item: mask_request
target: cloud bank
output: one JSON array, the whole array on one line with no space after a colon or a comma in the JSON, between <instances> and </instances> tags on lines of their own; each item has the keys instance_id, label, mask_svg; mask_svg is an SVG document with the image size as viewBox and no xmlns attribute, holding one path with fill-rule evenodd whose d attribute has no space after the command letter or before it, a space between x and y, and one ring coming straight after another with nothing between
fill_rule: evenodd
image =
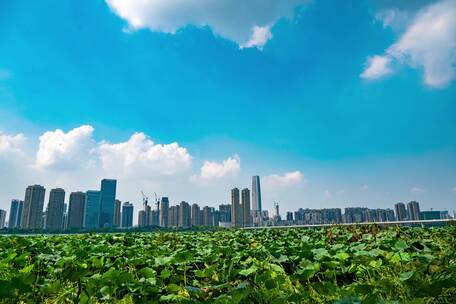
<instances>
[{"instance_id":1,"label":"cloud bank","mask_svg":"<svg viewBox=\"0 0 456 304\"><path fill-rule=\"evenodd\" d=\"M271 37L270 29L280 17L292 18L296 7L307 2L307 0L246 0L242 1L224 0L152 0L148 1L140 0L105 0L113 12L128 22L128 31L132 31L147 28L153 31L173 34L178 30L188 25L199 27L209 26L214 34L237 43L241 47L263 47Z\"/></svg>"}]
</instances>

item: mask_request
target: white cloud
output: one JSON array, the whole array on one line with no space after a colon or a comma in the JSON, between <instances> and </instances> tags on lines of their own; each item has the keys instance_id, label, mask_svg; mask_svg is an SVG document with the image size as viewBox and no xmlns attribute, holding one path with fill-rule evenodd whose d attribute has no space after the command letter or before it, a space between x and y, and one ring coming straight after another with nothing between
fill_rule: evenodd
<instances>
[{"instance_id":1,"label":"white cloud","mask_svg":"<svg viewBox=\"0 0 456 304\"><path fill-rule=\"evenodd\" d=\"M414 186L416 187L412 187L410 190L411 193L416 194L423 193L424 191L425 190L421 188Z\"/></svg>"},{"instance_id":2,"label":"white cloud","mask_svg":"<svg viewBox=\"0 0 456 304\"><path fill-rule=\"evenodd\" d=\"M104 142L100 144L98 151L101 161L102 167L105 171L115 175L124 175L129 176L131 175L145 177L153 177L159 175L173 175L187 169L191 166L192 158L186 148L181 147L177 142L162 145L156 144L143 133L134 133L128 141L115 144Z\"/></svg>"},{"instance_id":3,"label":"white cloud","mask_svg":"<svg viewBox=\"0 0 456 304\"><path fill-rule=\"evenodd\" d=\"M84 125L73 129L66 133L60 129L56 129L55 131L48 131L39 137L39 148L36 156L36 160L35 164L37 168L44 169L50 168L57 169L76 169L91 162L92 158L93 150L96 144L92 137L94 129L89 125Z\"/></svg>"},{"instance_id":4,"label":"white cloud","mask_svg":"<svg viewBox=\"0 0 456 304\"><path fill-rule=\"evenodd\" d=\"M364 191L369 189L369 186L367 184L363 184L361 188L361 190L363 190Z\"/></svg>"},{"instance_id":5,"label":"white cloud","mask_svg":"<svg viewBox=\"0 0 456 304\"><path fill-rule=\"evenodd\" d=\"M239 173L240 169L240 159L238 155L234 155L225 160L221 163L213 161L204 161L204 163L200 170L200 174L191 176L190 181L195 183L204 184L214 181L230 176L235 176Z\"/></svg>"},{"instance_id":6,"label":"white cloud","mask_svg":"<svg viewBox=\"0 0 456 304\"><path fill-rule=\"evenodd\" d=\"M26 141L26 139L24 135L23 134L11 135L0 133L0 156L4 155L9 154L23 153L23 148Z\"/></svg>"},{"instance_id":7,"label":"white cloud","mask_svg":"<svg viewBox=\"0 0 456 304\"><path fill-rule=\"evenodd\" d=\"M387 48L383 56L377 56L381 59L377 66L377 70L368 64L366 70L360 75L371 75L371 79L379 78L376 75L384 75L382 67L389 66L381 63L394 61L400 64L404 64L423 71L423 81L427 86L435 88L440 88L444 87L455 78L456 54L456 0L444 0L428 6L418 12L397 42ZM380 71L376 74L375 71Z\"/></svg>"},{"instance_id":8,"label":"white cloud","mask_svg":"<svg viewBox=\"0 0 456 304\"><path fill-rule=\"evenodd\" d=\"M273 174L263 177L263 183L265 188L267 189L282 188L297 185L301 183L301 182L305 182L303 174L299 171L295 171L293 172L288 172L282 175Z\"/></svg>"},{"instance_id":9,"label":"white cloud","mask_svg":"<svg viewBox=\"0 0 456 304\"><path fill-rule=\"evenodd\" d=\"M366 64L366 68L360 76L365 79L371 80L373 79L377 79L392 73L392 71L390 67L391 62L391 58L387 56L371 56L373 57L369 57Z\"/></svg>"},{"instance_id":10,"label":"white cloud","mask_svg":"<svg viewBox=\"0 0 456 304\"><path fill-rule=\"evenodd\" d=\"M243 48L247 48L256 47L260 49L262 49L265 44L273 37L271 32L270 31L270 26L266 26L262 27L258 26L254 26L252 30L252 35L250 39L244 44L239 47Z\"/></svg>"},{"instance_id":11,"label":"white cloud","mask_svg":"<svg viewBox=\"0 0 456 304\"><path fill-rule=\"evenodd\" d=\"M269 29L281 17L293 18L294 8L309 1L307 0L246 0L242 1L224 0L152 0L148 1L142 0L106 0L107 4L115 13L128 22L129 28L127 32L145 28L155 31L173 34L179 29L189 25L200 27L209 26L215 34L232 41L243 47L262 47L271 36Z\"/></svg>"},{"instance_id":12,"label":"white cloud","mask_svg":"<svg viewBox=\"0 0 456 304\"><path fill-rule=\"evenodd\" d=\"M381 10L375 14L375 20L382 23L383 27L386 28L390 27L396 30L403 29L409 21L410 15L406 10L392 9L385 9Z\"/></svg>"}]
</instances>

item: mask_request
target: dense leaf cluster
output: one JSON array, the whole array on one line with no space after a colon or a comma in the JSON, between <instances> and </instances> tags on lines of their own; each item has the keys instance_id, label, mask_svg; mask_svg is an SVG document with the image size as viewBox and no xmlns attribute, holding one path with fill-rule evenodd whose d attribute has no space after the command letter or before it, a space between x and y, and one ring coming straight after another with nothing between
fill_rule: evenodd
<instances>
[{"instance_id":1,"label":"dense leaf cluster","mask_svg":"<svg viewBox=\"0 0 456 304\"><path fill-rule=\"evenodd\" d=\"M316 229L291 228L281 229L209 231L205 232L173 232L36 236L6 236L0 238L0 303L247 303L456 303L456 227L434 228L395 228L381 229L375 226Z\"/></svg>"}]
</instances>

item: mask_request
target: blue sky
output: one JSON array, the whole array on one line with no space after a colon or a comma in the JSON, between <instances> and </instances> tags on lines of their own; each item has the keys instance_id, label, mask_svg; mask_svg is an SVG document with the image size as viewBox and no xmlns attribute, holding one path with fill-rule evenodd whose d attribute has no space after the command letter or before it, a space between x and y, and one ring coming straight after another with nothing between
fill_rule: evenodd
<instances>
[{"instance_id":1,"label":"blue sky","mask_svg":"<svg viewBox=\"0 0 456 304\"><path fill-rule=\"evenodd\" d=\"M249 175L260 174L270 181L266 205L277 199L284 210L305 207L360 205L391 207L396 201L416 199L427 207L456 209L456 120L455 49L447 45L455 42L456 24L450 19L434 34L428 22L454 16L456 9L455 1L419 1L399 6L390 1L359 1L348 6L335 1L285 1L283 6L252 0L240 5L228 4L224 8L212 7L207 0L190 1L186 10L179 8L179 0L161 6L159 0L147 7L122 5L120 1L6 1L0 3L0 132L9 138L21 133L27 138L20 146L29 162L35 180L19 177L11 179L12 171L2 170L2 180L8 180L10 190L2 190L0 207L7 208L9 199L22 195L27 183L43 183L46 187L98 187L89 169L70 169L63 162L76 163L92 156L79 149L79 142L62 152L40 153L39 136L48 131L62 130L64 134L83 125L92 125L93 131L84 133L97 149L103 142L113 144L126 142L134 132L142 132L157 144L176 142L191 156L191 160L182 160L184 168L162 177L159 172L135 176L132 172L108 170L102 154L96 159L106 172L118 178L123 174L139 182L119 184L121 199L139 202L139 184L151 192L158 189L176 202L184 199L213 206L228 199L228 189L234 185L249 186ZM205 160L220 165L205 167L211 172L202 180L196 178ZM251 36L251 24L265 29L268 38ZM11 166L10 154L4 152L0 164L9 170L20 170ZM292 182L288 183L286 172L300 172ZM413 40L417 28L431 33L418 33L423 42ZM40 154L58 158L40 163ZM230 156L234 162L234 169L225 163ZM153 161L140 166L154 166Z\"/></svg>"}]
</instances>

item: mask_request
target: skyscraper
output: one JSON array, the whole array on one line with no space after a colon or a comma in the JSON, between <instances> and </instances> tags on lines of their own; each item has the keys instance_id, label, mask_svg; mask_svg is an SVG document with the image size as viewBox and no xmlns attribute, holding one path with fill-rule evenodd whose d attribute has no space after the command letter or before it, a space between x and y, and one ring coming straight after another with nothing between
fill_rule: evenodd
<instances>
[{"instance_id":1,"label":"skyscraper","mask_svg":"<svg viewBox=\"0 0 456 304\"><path fill-rule=\"evenodd\" d=\"M65 195L65 191L60 188L55 188L50 191L49 200L47 209L46 224L46 229L59 230L63 229L64 205Z\"/></svg>"},{"instance_id":2,"label":"skyscraper","mask_svg":"<svg viewBox=\"0 0 456 304\"><path fill-rule=\"evenodd\" d=\"M144 210L140 210L138 214L138 226L141 227L145 227L146 225L146 212Z\"/></svg>"},{"instance_id":3,"label":"skyscraper","mask_svg":"<svg viewBox=\"0 0 456 304\"><path fill-rule=\"evenodd\" d=\"M133 205L128 202L124 202L124 203L122 207L122 215L121 226L124 228L129 228L133 226L133 209L134 209Z\"/></svg>"},{"instance_id":4,"label":"skyscraper","mask_svg":"<svg viewBox=\"0 0 456 304\"><path fill-rule=\"evenodd\" d=\"M0 209L0 229L4 228L5 226L6 217L7 213L6 210Z\"/></svg>"},{"instance_id":5,"label":"skyscraper","mask_svg":"<svg viewBox=\"0 0 456 304\"><path fill-rule=\"evenodd\" d=\"M25 194L24 204L23 207L21 221L21 228L26 229L38 229L42 228L42 221L44 200L45 192L45 188L40 185L32 185L27 187Z\"/></svg>"},{"instance_id":6,"label":"skyscraper","mask_svg":"<svg viewBox=\"0 0 456 304\"><path fill-rule=\"evenodd\" d=\"M104 179L101 181L100 208L100 212L99 223L100 227L112 227L114 218L115 199L116 195L116 185L117 181L113 179Z\"/></svg>"},{"instance_id":7,"label":"skyscraper","mask_svg":"<svg viewBox=\"0 0 456 304\"><path fill-rule=\"evenodd\" d=\"M168 227L176 227L178 226L179 212L179 206L177 205L178 206L173 206L169 207L168 214L168 224L167 222Z\"/></svg>"},{"instance_id":8,"label":"skyscraper","mask_svg":"<svg viewBox=\"0 0 456 304\"><path fill-rule=\"evenodd\" d=\"M220 205L219 206L219 221L225 223L231 223L231 205L229 204L222 204Z\"/></svg>"},{"instance_id":9,"label":"skyscraper","mask_svg":"<svg viewBox=\"0 0 456 304\"><path fill-rule=\"evenodd\" d=\"M187 227L185 228L191 227L191 208L190 206L187 202L183 201L182 201L179 206L178 225L180 227Z\"/></svg>"},{"instance_id":10,"label":"skyscraper","mask_svg":"<svg viewBox=\"0 0 456 304\"><path fill-rule=\"evenodd\" d=\"M200 208L198 204L194 203L195 204L192 204L191 218L191 222L192 226L201 226L201 212Z\"/></svg>"},{"instance_id":11,"label":"skyscraper","mask_svg":"<svg viewBox=\"0 0 456 304\"><path fill-rule=\"evenodd\" d=\"M252 179L252 210L255 211L262 211L261 191L260 182L260 177L258 176L253 176Z\"/></svg>"},{"instance_id":12,"label":"skyscraper","mask_svg":"<svg viewBox=\"0 0 456 304\"><path fill-rule=\"evenodd\" d=\"M83 227L87 229L96 229L100 227L99 223L100 211L100 202L101 192L96 190L90 190L86 192L84 210L84 220Z\"/></svg>"},{"instance_id":13,"label":"skyscraper","mask_svg":"<svg viewBox=\"0 0 456 304\"><path fill-rule=\"evenodd\" d=\"M21 215L22 215L23 201L18 200L14 198L11 202L9 218L8 224L8 228L16 228L20 227Z\"/></svg>"},{"instance_id":14,"label":"skyscraper","mask_svg":"<svg viewBox=\"0 0 456 304\"><path fill-rule=\"evenodd\" d=\"M168 217L169 205L169 201L168 197L162 197L161 200L159 214L160 221L159 224L162 227L168 227Z\"/></svg>"},{"instance_id":15,"label":"skyscraper","mask_svg":"<svg viewBox=\"0 0 456 304\"><path fill-rule=\"evenodd\" d=\"M407 214L405 204L401 202L398 203L394 205L394 206L396 217L398 221L403 221L407 219Z\"/></svg>"},{"instance_id":16,"label":"skyscraper","mask_svg":"<svg viewBox=\"0 0 456 304\"><path fill-rule=\"evenodd\" d=\"M415 201L412 201L407 204L407 208L408 220L420 220L420 210L419 203Z\"/></svg>"},{"instance_id":17,"label":"skyscraper","mask_svg":"<svg viewBox=\"0 0 456 304\"><path fill-rule=\"evenodd\" d=\"M204 206L202 210L202 225L205 226L215 226L214 219L214 208L208 207L210 206Z\"/></svg>"},{"instance_id":18,"label":"skyscraper","mask_svg":"<svg viewBox=\"0 0 456 304\"><path fill-rule=\"evenodd\" d=\"M121 201L116 199L115 202L114 214L113 225L116 227L120 227L121 225Z\"/></svg>"},{"instance_id":19,"label":"skyscraper","mask_svg":"<svg viewBox=\"0 0 456 304\"><path fill-rule=\"evenodd\" d=\"M250 199L250 191L248 188L244 188L241 192L243 220L243 225L244 227L248 227L252 225L251 220Z\"/></svg>"},{"instance_id":20,"label":"skyscraper","mask_svg":"<svg viewBox=\"0 0 456 304\"><path fill-rule=\"evenodd\" d=\"M231 191L231 226L234 227L242 227L243 221L243 216L242 209L240 203L240 196L239 189L234 187Z\"/></svg>"},{"instance_id":21,"label":"skyscraper","mask_svg":"<svg viewBox=\"0 0 456 304\"><path fill-rule=\"evenodd\" d=\"M69 205L68 218L67 229L78 229L83 228L84 218L84 212L85 206L86 196L84 192L73 192L70 194Z\"/></svg>"}]
</instances>

